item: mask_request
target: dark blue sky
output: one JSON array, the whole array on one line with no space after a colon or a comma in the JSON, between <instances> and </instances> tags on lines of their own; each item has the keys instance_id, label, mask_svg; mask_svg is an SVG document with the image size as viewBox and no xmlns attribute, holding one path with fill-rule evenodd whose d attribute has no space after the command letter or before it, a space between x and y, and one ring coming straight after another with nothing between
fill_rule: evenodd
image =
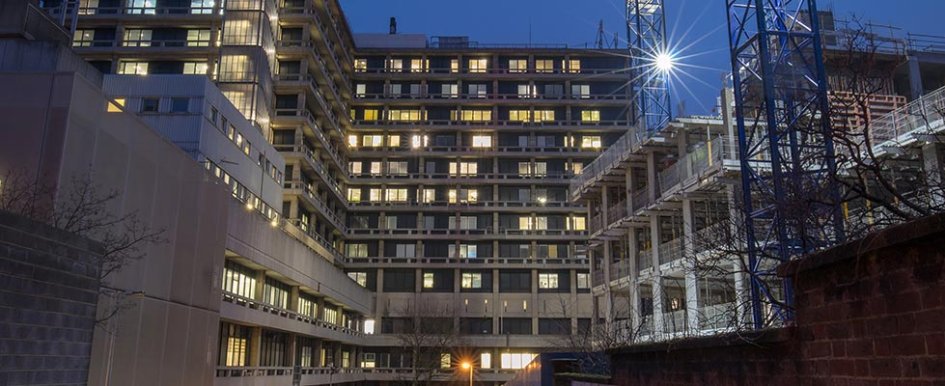
<instances>
[{"instance_id":1,"label":"dark blue sky","mask_svg":"<svg viewBox=\"0 0 945 386\"><path fill-rule=\"evenodd\" d=\"M397 17L399 32L433 35L467 35L473 40L485 43L528 43L530 38L532 43L565 43L572 46L594 45L599 20L603 19L608 38L618 31L623 47L625 43L623 0L340 0L354 32L387 32L389 17ZM683 84L674 84L674 104L683 99L688 114L707 113L714 107L722 75L730 70L724 0L666 0L668 27L672 42L680 47L691 46L683 52L686 70L692 77L682 76ZM879 24L900 26L909 32L945 36L945 0L821 0L818 4L823 9L833 9L840 17L847 18L852 14Z\"/></svg>"}]
</instances>

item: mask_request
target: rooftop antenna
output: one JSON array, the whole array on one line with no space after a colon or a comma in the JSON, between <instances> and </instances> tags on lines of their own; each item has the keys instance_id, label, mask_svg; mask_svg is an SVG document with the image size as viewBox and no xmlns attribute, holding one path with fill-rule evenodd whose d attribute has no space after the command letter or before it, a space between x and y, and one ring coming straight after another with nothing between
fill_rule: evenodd
<instances>
[{"instance_id":1,"label":"rooftop antenna","mask_svg":"<svg viewBox=\"0 0 945 386\"><path fill-rule=\"evenodd\" d=\"M397 25L396 18L394 17L390 17L390 29L389 33L390 35L394 35L397 34Z\"/></svg>"},{"instance_id":2,"label":"rooftop antenna","mask_svg":"<svg viewBox=\"0 0 945 386\"><path fill-rule=\"evenodd\" d=\"M600 19L597 33L596 42L596 46L599 50L604 48L604 24L603 19Z\"/></svg>"},{"instance_id":3,"label":"rooftop antenna","mask_svg":"<svg viewBox=\"0 0 945 386\"><path fill-rule=\"evenodd\" d=\"M612 48L614 49L618 49L618 33L616 32L615 31L613 35Z\"/></svg>"}]
</instances>

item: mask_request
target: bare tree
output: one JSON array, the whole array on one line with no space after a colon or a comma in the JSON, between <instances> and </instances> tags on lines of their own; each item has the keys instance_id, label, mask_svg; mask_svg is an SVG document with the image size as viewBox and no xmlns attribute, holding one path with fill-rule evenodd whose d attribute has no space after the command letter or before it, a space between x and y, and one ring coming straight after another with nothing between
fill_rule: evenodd
<instances>
[{"instance_id":1,"label":"bare tree","mask_svg":"<svg viewBox=\"0 0 945 386\"><path fill-rule=\"evenodd\" d=\"M449 354L449 361L457 356L457 348L463 346L463 341L459 332L454 325L454 321L457 315L455 309L450 305L437 302L411 302L395 312L398 317L390 319L398 326L394 326L396 339L400 343L410 368L409 379L403 379L413 386L431 383L436 380L445 359L444 354Z\"/></svg>"},{"instance_id":2,"label":"bare tree","mask_svg":"<svg viewBox=\"0 0 945 386\"><path fill-rule=\"evenodd\" d=\"M91 173L76 177L55 188L40 178L31 178L28 173L20 171L10 171L1 179L4 183L0 187L0 210L11 212L71 233L96 241L102 248L94 263L99 269L99 281L100 295L122 299L123 291L108 284L108 278L128 264L142 258L148 246L164 242L162 229L153 229L143 222L135 211L123 213L117 206L122 194L116 190L104 191L93 182ZM101 325L127 306L121 301L114 301L113 305L105 307L97 321Z\"/></svg>"}]
</instances>

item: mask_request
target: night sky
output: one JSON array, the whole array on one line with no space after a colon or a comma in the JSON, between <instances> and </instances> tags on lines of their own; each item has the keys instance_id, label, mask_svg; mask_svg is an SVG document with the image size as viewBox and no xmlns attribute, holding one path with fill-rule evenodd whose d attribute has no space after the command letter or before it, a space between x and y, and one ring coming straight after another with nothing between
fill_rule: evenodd
<instances>
[{"instance_id":1,"label":"night sky","mask_svg":"<svg viewBox=\"0 0 945 386\"><path fill-rule=\"evenodd\" d=\"M603 19L608 43L613 39L614 32L618 32L621 48L626 46L623 0L340 0L352 29L356 32L387 33L391 15L398 19L398 32L448 36L463 35L483 43L555 43L578 47L593 47L597 34L599 20ZM684 84L673 84L673 103L685 102L685 114L709 113L713 110L723 74L731 69L728 52L726 16L724 0L665 0L671 44L685 49L681 54L687 75L679 75ZM904 35L906 31L945 37L945 0L822 0L817 4L823 9L833 9L840 18L850 19L852 15L876 24L903 27L898 33ZM889 34L889 29L879 29L884 33Z\"/></svg>"}]
</instances>

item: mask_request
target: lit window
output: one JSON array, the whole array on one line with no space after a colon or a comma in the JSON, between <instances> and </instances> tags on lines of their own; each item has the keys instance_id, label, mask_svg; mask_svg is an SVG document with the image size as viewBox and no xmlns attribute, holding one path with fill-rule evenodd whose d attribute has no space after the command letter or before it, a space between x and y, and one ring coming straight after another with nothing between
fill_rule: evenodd
<instances>
[{"instance_id":1,"label":"lit window","mask_svg":"<svg viewBox=\"0 0 945 386\"><path fill-rule=\"evenodd\" d=\"M356 203L361 201L361 194L362 192L360 188L348 188L347 195L347 200L352 203Z\"/></svg>"},{"instance_id":2,"label":"lit window","mask_svg":"<svg viewBox=\"0 0 945 386\"><path fill-rule=\"evenodd\" d=\"M388 59L385 63L385 70L388 72L403 72L403 61L400 59Z\"/></svg>"},{"instance_id":3,"label":"lit window","mask_svg":"<svg viewBox=\"0 0 945 386\"><path fill-rule=\"evenodd\" d=\"M482 288L482 273L463 273L461 279L461 287L465 289L478 289Z\"/></svg>"},{"instance_id":4,"label":"lit window","mask_svg":"<svg viewBox=\"0 0 945 386\"><path fill-rule=\"evenodd\" d=\"M555 120L555 110L539 110L534 112L534 122L547 122Z\"/></svg>"},{"instance_id":5,"label":"lit window","mask_svg":"<svg viewBox=\"0 0 945 386\"><path fill-rule=\"evenodd\" d=\"M576 59L572 59L563 61L562 66L563 69L566 68L568 73L581 73L581 61Z\"/></svg>"},{"instance_id":6,"label":"lit window","mask_svg":"<svg viewBox=\"0 0 945 386\"><path fill-rule=\"evenodd\" d=\"M585 110L581 112L581 118L582 122L600 122L600 110Z\"/></svg>"},{"instance_id":7,"label":"lit window","mask_svg":"<svg viewBox=\"0 0 945 386\"><path fill-rule=\"evenodd\" d=\"M578 289L588 289L591 287L590 278L590 273L577 273L576 280L576 284Z\"/></svg>"},{"instance_id":8,"label":"lit window","mask_svg":"<svg viewBox=\"0 0 945 386\"><path fill-rule=\"evenodd\" d=\"M372 161L369 163L370 169L370 174L373 175L380 175L382 172L382 163L379 161Z\"/></svg>"},{"instance_id":9,"label":"lit window","mask_svg":"<svg viewBox=\"0 0 945 386\"><path fill-rule=\"evenodd\" d=\"M400 141L400 136L398 135L389 135L388 138L388 146L391 147L400 147L401 142Z\"/></svg>"},{"instance_id":10,"label":"lit window","mask_svg":"<svg viewBox=\"0 0 945 386\"><path fill-rule=\"evenodd\" d=\"M442 353L440 357L440 367L443 368L450 368L451 366L451 354L447 353Z\"/></svg>"},{"instance_id":11,"label":"lit window","mask_svg":"<svg viewBox=\"0 0 945 386\"><path fill-rule=\"evenodd\" d=\"M492 147L492 137L487 135L476 135L472 137L473 147L478 148L488 148Z\"/></svg>"},{"instance_id":12,"label":"lit window","mask_svg":"<svg viewBox=\"0 0 945 386\"><path fill-rule=\"evenodd\" d=\"M533 223L533 219L529 216L523 216L519 217L519 224L518 229L523 230L528 230L532 229Z\"/></svg>"},{"instance_id":13,"label":"lit window","mask_svg":"<svg viewBox=\"0 0 945 386\"><path fill-rule=\"evenodd\" d=\"M453 110L451 113L451 119L454 120L484 122L492 120L492 110L465 110L461 111Z\"/></svg>"},{"instance_id":14,"label":"lit window","mask_svg":"<svg viewBox=\"0 0 945 386\"><path fill-rule=\"evenodd\" d=\"M576 175L581 174L583 170L583 163L579 162L572 162L571 166L572 172Z\"/></svg>"},{"instance_id":15,"label":"lit window","mask_svg":"<svg viewBox=\"0 0 945 386\"><path fill-rule=\"evenodd\" d=\"M536 356L536 354L528 353L502 353L500 358L501 360L501 368L506 369L521 369L526 367Z\"/></svg>"},{"instance_id":16,"label":"lit window","mask_svg":"<svg viewBox=\"0 0 945 386\"><path fill-rule=\"evenodd\" d=\"M590 97L590 85L572 85L572 97L575 98L586 99Z\"/></svg>"},{"instance_id":17,"label":"lit window","mask_svg":"<svg viewBox=\"0 0 945 386\"><path fill-rule=\"evenodd\" d=\"M538 273L539 288L544 289L557 289L559 286L558 280L559 276L557 273Z\"/></svg>"},{"instance_id":18,"label":"lit window","mask_svg":"<svg viewBox=\"0 0 945 386\"><path fill-rule=\"evenodd\" d=\"M187 47L206 47L210 46L211 38L211 31L208 29L197 29L193 30L187 30Z\"/></svg>"},{"instance_id":19,"label":"lit window","mask_svg":"<svg viewBox=\"0 0 945 386\"><path fill-rule=\"evenodd\" d=\"M215 0L190 0L191 8L190 10L191 14L212 14L215 4Z\"/></svg>"},{"instance_id":20,"label":"lit window","mask_svg":"<svg viewBox=\"0 0 945 386\"><path fill-rule=\"evenodd\" d=\"M350 135L349 134L347 143L350 148L356 148L358 145L358 139L357 135Z\"/></svg>"},{"instance_id":21,"label":"lit window","mask_svg":"<svg viewBox=\"0 0 945 386\"><path fill-rule=\"evenodd\" d=\"M460 216L460 229L467 230L472 230L478 228L478 218L475 216ZM452 215L451 218L452 220Z\"/></svg>"},{"instance_id":22,"label":"lit window","mask_svg":"<svg viewBox=\"0 0 945 386\"><path fill-rule=\"evenodd\" d=\"M365 272L348 272L347 275L358 284L363 287L366 287L367 283L367 273Z\"/></svg>"},{"instance_id":23,"label":"lit window","mask_svg":"<svg viewBox=\"0 0 945 386\"><path fill-rule=\"evenodd\" d=\"M582 216L573 216L569 218L569 230L582 231L586 230L586 218Z\"/></svg>"},{"instance_id":24,"label":"lit window","mask_svg":"<svg viewBox=\"0 0 945 386\"><path fill-rule=\"evenodd\" d=\"M386 191L386 200L389 202L407 202L407 188L388 188Z\"/></svg>"},{"instance_id":25,"label":"lit window","mask_svg":"<svg viewBox=\"0 0 945 386\"><path fill-rule=\"evenodd\" d=\"M547 59L541 59L535 61L536 72L541 73L554 73L554 67L553 60Z\"/></svg>"},{"instance_id":26,"label":"lit window","mask_svg":"<svg viewBox=\"0 0 945 386\"><path fill-rule=\"evenodd\" d=\"M528 61L525 59L510 59L509 62L509 73L522 73L527 71L528 65Z\"/></svg>"},{"instance_id":27,"label":"lit window","mask_svg":"<svg viewBox=\"0 0 945 386\"><path fill-rule=\"evenodd\" d=\"M183 70L182 74L191 75L206 75L208 71L208 64L205 62L184 62L183 66Z\"/></svg>"},{"instance_id":28,"label":"lit window","mask_svg":"<svg viewBox=\"0 0 945 386\"><path fill-rule=\"evenodd\" d=\"M356 162L349 162L349 172L354 175L358 175L362 174L362 162L358 161Z\"/></svg>"},{"instance_id":29,"label":"lit window","mask_svg":"<svg viewBox=\"0 0 945 386\"><path fill-rule=\"evenodd\" d=\"M355 59L354 62L354 71L357 72L366 72L367 70L367 60L362 58L360 59Z\"/></svg>"},{"instance_id":30,"label":"lit window","mask_svg":"<svg viewBox=\"0 0 945 386\"><path fill-rule=\"evenodd\" d=\"M586 149L600 149L602 146L601 136L582 136L581 148Z\"/></svg>"},{"instance_id":31,"label":"lit window","mask_svg":"<svg viewBox=\"0 0 945 386\"><path fill-rule=\"evenodd\" d=\"M366 84L356 84L356 89L355 96L359 98L361 98L365 97L366 91Z\"/></svg>"},{"instance_id":32,"label":"lit window","mask_svg":"<svg viewBox=\"0 0 945 386\"><path fill-rule=\"evenodd\" d=\"M393 121L412 121L414 122L424 120L426 119L426 111L416 110L388 110L388 120Z\"/></svg>"},{"instance_id":33,"label":"lit window","mask_svg":"<svg viewBox=\"0 0 945 386\"><path fill-rule=\"evenodd\" d=\"M375 333L375 320L373 319L366 319L364 322L364 333L370 335Z\"/></svg>"},{"instance_id":34,"label":"lit window","mask_svg":"<svg viewBox=\"0 0 945 386\"><path fill-rule=\"evenodd\" d=\"M224 268L223 277L222 290L228 293L246 298L254 298L256 285L255 272L248 268L230 261L226 261Z\"/></svg>"},{"instance_id":35,"label":"lit window","mask_svg":"<svg viewBox=\"0 0 945 386\"><path fill-rule=\"evenodd\" d=\"M94 39L94 30L88 29L83 30L79 29L81 30L76 30L73 39L73 47L89 47L93 45Z\"/></svg>"},{"instance_id":36,"label":"lit window","mask_svg":"<svg viewBox=\"0 0 945 386\"><path fill-rule=\"evenodd\" d=\"M480 358L480 368L487 369L491 369L492 365L491 364L491 353L481 353Z\"/></svg>"},{"instance_id":37,"label":"lit window","mask_svg":"<svg viewBox=\"0 0 945 386\"><path fill-rule=\"evenodd\" d=\"M362 147L382 147L383 145L384 135L363 135L362 138Z\"/></svg>"},{"instance_id":38,"label":"lit window","mask_svg":"<svg viewBox=\"0 0 945 386\"><path fill-rule=\"evenodd\" d=\"M458 73L459 71L459 60L457 59L451 59L450 62L450 73Z\"/></svg>"},{"instance_id":39,"label":"lit window","mask_svg":"<svg viewBox=\"0 0 945 386\"><path fill-rule=\"evenodd\" d=\"M126 29L124 32L123 46L128 47L151 47L152 31L148 29Z\"/></svg>"},{"instance_id":40,"label":"lit window","mask_svg":"<svg viewBox=\"0 0 945 386\"><path fill-rule=\"evenodd\" d=\"M547 163L545 162L535 162L533 166L532 172L532 176L539 177L543 177L547 175Z\"/></svg>"},{"instance_id":41,"label":"lit window","mask_svg":"<svg viewBox=\"0 0 945 386\"><path fill-rule=\"evenodd\" d=\"M123 61L119 63L118 70L118 74L129 75L147 75L149 68L149 63L145 62L133 62Z\"/></svg>"},{"instance_id":42,"label":"lit window","mask_svg":"<svg viewBox=\"0 0 945 386\"><path fill-rule=\"evenodd\" d=\"M421 59L411 59L410 64L410 72L427 72L429 65L429 60Z\"/></svg>"},{"instance_id":43,"label":"lit window","mask_svg":"<svg viewBox=\"0 0 945 386\"><path fill-rule=\"evenodd\" d=\"M411 147L415 149L428 146L429 139L428 136L424 135L413 135L411 138Z\"/></svg>"},{"instance_id":44,"label":"lit window","mask_svg":"<svg viewBox=\"0 0 945 386\"><path fill-rule=\"evenodd\" d=\"M517 89L518 91L518 97L524 99L533 98L537 97L537 90L536 86L532 85L518 85Z\"/></svg>"},{"instance_id":45,"label":"lit window","mask_svg":"<svg viewBox=\"0 0 945 386\"><path fill-rule=\"evenodd\" d=\"M107 103L107 112L122 112L126 102L125 98L115 98Z\"/></svg>"},{"instance_id":46,"label":"lit window","mask_svg":"<svg viewBox=\"0 0 945 386\"><path fill-rule=\"evenodd\" d=\"M509 113L509 120L512 121L528 122L531 121L531 112L527 110L511 110Z\"/></svg>"},{"instance_id":47,"label":"lit window","mask_svg":"<svg viewBox=\"0 0 945 386\"><path fill-rule=\"evenodd\" d=\"M408 175L408 163L405 161L389 161L389 175Z\"/></svg>"},{"instance_id":48,"label":"lit window","mask_svg":"<svg viewBox=\"0 0 945 386\"><path fill-rule=\"evenodd\" d=\"M128 14L144 14L151 15L155 14L155 0L126 0L126 4L127 8L124 10Z\"/></svg>"},{"instance_id":49,"label":"lit window","mask_svg":"<svg viewBox=\"0 0 945 386\"><path fill-rule=\"evenodd\" d=\"M450 175L457 176L473 176L478 174L478 163L474 161L470 162L449 162L449 171Z\"/></svg>"},{"instance_id":50,"label":"lit window","mask_svg":"<svg viewBox=\"0 0 945 386\"><path fill-rule=\"evenodd\" d=\"M420 190L420 194L422 203L433 203L435 200L435 189L431 188L425 188Z\"/></svg>"},{"instance_id":51,"label":"lit window","mask_svg":"<svg viewBox=\"0 0 945 386\"><path fill-rule=\"evenodd\" d=\"M469 59L468 64L468 72L473 73L486 73L488 64L488 59L484 58L477 58L475 59Z\"/></svg>"},{"instance_id":52,"label":"lit window","mask_svg":"<svg viewBox=\"0 0 945 386\"><path fill-rule=\"evenodd\" d=\"M435 282L435 278L433 273L423 273L423 288L427 289L431 289L434 288Z\"/></svg>"},{"instance_id":53,"label":"lit window","mask_svg":"<svg viewBox=\"0 0 945 386\"><path fill-rule=\"evenodd\" d=\"M383 191L379 188L372 188L370 189L369 190L369 198L370 202L380 202L381 200L381 191Z\"/></svg>"},{"instance_id":54,"label":"lit window","mask_svg":"<svg viewBox=\"0 0 945 386\"><path fill-rule=\"evenodd\" d=\"M476 203L478 200L478 190L474 189L450 189L448 192L448 202L452 204L459 203Z\"/></svg>"},{"instance_id":55,"label":"lit window","mask_svg":"<svg viewBox=\"0 0 945 386\"><path fill-rule=\"evenodd\" d=\"M378 118L378 110L374 109L367 109L365 110L364 111L364 118L362 118L366 121L376 121Z\"/></svg>"}]
</instances>

